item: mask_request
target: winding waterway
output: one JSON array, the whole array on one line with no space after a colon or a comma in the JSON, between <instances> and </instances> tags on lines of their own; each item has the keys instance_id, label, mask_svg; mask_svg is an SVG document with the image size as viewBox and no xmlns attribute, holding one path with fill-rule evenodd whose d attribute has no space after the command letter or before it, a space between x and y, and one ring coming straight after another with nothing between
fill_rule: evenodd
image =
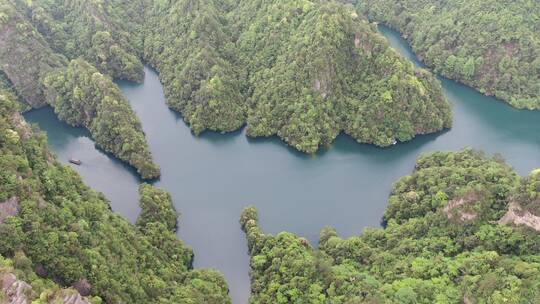
<instances>
[{"instance_id":1,"label":"winding waterway","mask_svg":"<svg viewBox=\"0 0 540 304\"><path fill-rule=\"evenodd\" d=\"M242 131L229 134L206 133L199 137L194 137L179 115L169 110L165 104L162 87L155 72L147 68L144 84L123 82L119 84L141 121L155 159L162 169L162 178L154 184L171 192L177 210L181 212L179 236L195 251L195 267L214 268L220 270L227 278L233 303L246 304L249 296L249 260L245 238L238 223L241 210L252 203L258 208L262 228L271 234L286 230L306 237L316 245L320 229L327 225L335 227L341 236L349 236L361 233L364 227L378 226L393 182L412 171L416 157L422 153L439 150L456 150L468 147L484 150L489 154L500 153L522 176L540 165L540 111L533 112L516 110L492 98L483 96L470 88L441 78L445 94L453 105L454 115L454 126L451 130L431 135L418 137L412 141L385 149L359 144L347 136L339 136L331 148L312 156L303 155L286 146L278 139L248 139ZM49 146L65 164L71 155L82 160L84 165L75 167L89 185L106 195L114 210L133 222L139 212L137 189L140 181L132 169L96 148L86 131L71 127L59 121L49 107L24 114L27 120L38 125L48 133ZM399 34L385 27L380 27L381 33L388 38L392 46L416 65L421 65Z\"/></svg>"}]
</instances>

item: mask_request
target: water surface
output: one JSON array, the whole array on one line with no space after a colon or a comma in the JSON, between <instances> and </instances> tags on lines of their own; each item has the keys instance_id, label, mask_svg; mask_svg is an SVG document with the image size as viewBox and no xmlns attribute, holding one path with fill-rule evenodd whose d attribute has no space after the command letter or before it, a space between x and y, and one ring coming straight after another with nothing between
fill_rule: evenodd
<instances>
[{"instance_id":1,"label":"water surface","mask_svg":"<svg viewBox=\"0 0 540 304\"><path fill-rule=\"evenodd\" d=\"M278 139L247 139L243 130L225 135L210 132L198 137L193 136L181 117L166 107L161 85L155 72L146 68L145 82L141 84L118 82L141 120L155 160L162 167L162 178L154 184L171 192L177 210L181 212L179 236L195 251L195 267L217 268L227 277L233 303L246 303L249 296L249 260L245 238L238 223L241 210L251 203L258 208L261 225L266 232L275 233L286 230L308 238L313 244L317 243L319 230L327 225L335 227L341 236L349 236L361 233L364 227L379 225L392 184L400 177L410 173L419 154L439 150L457 150L467 147L485 150L488 154L500 153L522 176L540 165L540 111L535 112L516 110L492 98L483 96L470 88L441 78L445 94L453 105L455 126L450 130L436 134L418 137L412 141L385 149L359 144L347 136L339 136L331 148L314 156L306 156L286 146ZM26 119L39 124L48 134L50 147L65 164L70 156L82 159L83 165L75 168L89 185L102 192L111 200L112 209L133 222L139 212L137 188L140 181L133 170L95 148L87 132L69 126L58 121L51 109L43 109L25 114ZM394 31L381 26L381 31L396 49L415 64L420 65L405 41Z\"/></svg>"}]
</instances>

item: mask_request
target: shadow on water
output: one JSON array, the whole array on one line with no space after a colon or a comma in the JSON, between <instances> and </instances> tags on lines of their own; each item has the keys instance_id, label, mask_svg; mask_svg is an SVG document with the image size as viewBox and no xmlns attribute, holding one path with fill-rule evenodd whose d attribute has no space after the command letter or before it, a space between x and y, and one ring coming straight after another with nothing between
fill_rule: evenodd
<instances>
[{"instance_id":1,"label":"shadow on water","mask_svg":"<svg viewBox=\"0 0 540 304\"><path fill-rule=\"evenodd\" d=\"M244 131L245 126L243 126L235 131L227 132L219 132L208 130L201 133L198 137L202 140L206 141L217 147L224 145L229 145L234 144L235 141L239 140ZM197 137L196 135L193 136Z\"/></svg>"},{"instance_id":2,"label":"shadow on water","mask_svg":"<svg viewBox=\"0 0 540 304\"><path fill-rule=\"evenodd\" d=\"M59 120L51 107L48 106L38 110L34 109L24 113L25 120L32 124L38 124L41 128L41 129L47 133L55 133L62 132L64 136L58 137L54 136L51 140L54 140L54 145L60 149L64 148L74 139L83 137L90 138L90 134L85 128L73 127Z\"/></svg>"},{"instance_id":3,"label":"shadow on water","mask_svg":"<svg viewBox=\"0 0 540 304\"><path fill-rule=\"evenodd\" d=\"M132 222L134 222L139 211L137 195L137 189L132 186L141 182L135 168L117 159L111 154L98 148L93 141L89 132L83 128L71 126L59 120L50 106L24 113L24 117L29 123L38 125L42 131L46 133L49 147L56 154L58 161L73 168L82 176L86 183L98 191L104 193L112 203L113 210L119 213ZM76 158L81 160L82 164L78 166L69 163L69 158ZM112 191L111 186L116 187L118 191ZM114 202L123 202L118 205Z\"/></svg>"},{"instance_id":4,"label":"shadow on water","mask_svg":"<svg viewBox=\"0 0 540 304\"><path fill-rule=\"evenodd\" d=\"M354 138L342 132L336 139L330 148L325 151L326 152L334 149L341 154L348 155L346 154L353 155L363 154L370 157L374 160L380 158L382 161L390 156L395 157L412 152L415 152L431 142L435 141L438 137L450 132L449 128L435 133L423 135L417 135L411 140L403 142L399 142L395 145L387 147L379 147L372 145L357 142Z\"/></svg>"},{"instance_id":5,"label":"shadow on water","mask_svg":"<svg viewBox=\"0 0 540 304\"><path fill-rule=\"evenodd\" d=\"M244 131L243 134L250 146L256 147L259 146L260 148L273 146L278 149L283 149L289 152L289 155L293 156L298 159L303 160L311 160L316 158L324 154L324 150L319 151L317 154L307 154L299 151L286 143L280 138L276 135L271 136L267 137L255 137L257 138L247 136Z\"/></svg>"}]
</instances>

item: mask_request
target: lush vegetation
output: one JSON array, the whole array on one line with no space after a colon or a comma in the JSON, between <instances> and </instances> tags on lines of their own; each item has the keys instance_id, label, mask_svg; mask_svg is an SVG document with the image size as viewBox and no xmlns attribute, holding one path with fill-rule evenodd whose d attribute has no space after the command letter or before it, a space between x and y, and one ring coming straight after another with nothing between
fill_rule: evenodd
<instances>
[{"instance_id":1,"label":"lush vegetation","mask_svg":"<svg viewBox=\"0 0 540 304\"><path fill-rule=\"evenodd\" d=\"M508 1L486 0L460 0L448 1L426 0L358 0L358 6L370 19L386 23L402 32L420 58L444 76L463 82L479 90L484 94L497 96L517 108L540 109L540 38L537 34L540 30L540 6L537 1L529 0Z\"/></svg>"},{"instance_id":2,"label":"lush vegetation","mask_svg":"<svg viewBox=\"0 0 540 304\"><path fill-rule=\"evenodd\" d=\"M159 70L169 105L179 111L197 134L205 130L230 131L246 124L248 136L278 136L299 150L310 153L330 144L339 132L345 131L359 141L384 146L391 145L395 140L406 141L418 134L434 132L451 126L450 108L442 96L440 85L429 72L414 69L410 63L396 54L368 22L344 4L312 1L240 1L234 4L220 1L180 1L156 2L148 14L149 25L144 57Z\"/></svg>"},{"instance_id":3,"label":"lush vegetation","mask_svg":"<svg viewBox=\"0 0 540 304\"><path fill-rule=\"evenodd\" d=\"M451 127L451 111L434 76L400 57L366 19L343 1L277 0L63 1L0 0L0 208L0 276L10 272L33 286L27 296L36 303L54 302L64 295L63 287L72 287L95 303L229 303L227 284L219 272L192 268L193 252L176 237L177 215L168 192L143 183L139 189L142 213L134 226L112 212L104 196L85 186L73 169L61 166L47 150L45 137L24 123L18 110L50 104L60 118L72 125L88 128L98 145L135 167L144 178L158 177L160 171L154 163L138 119L112 79L143 80L142 58L159 70L169 106L180 112L197 135L205 130L232 131L246 124L248 136L278 136L301 152L314 153L343 131L361 142L383 146ZM307 240L286 232L273 236L264 233L258 226L256 209L248 207L240 217L251 255L252 303L540 303L540 170L522 179L497 157L491 159L467 149L457 153L436 153L419 158L414 172L395 184L384 217L385 229L367 229L362 235L342 240L332 228L323 229L317 251ZM358 9L372 19L387 23L405 34L422 59L435 70L523 108L540 108L540 92L537 26L538 4L525 0L502 4L495 1L359 0Z\"/></svg>"},{"instance_id":4,"label":"lush vegetation","mask_svg":"<svg viewBox=\"0 0 540 304\"><path fill-rule=\"evenodd\" d=\"M233 131L247 124L247 135L255 137L276 135L298 150L313 154L322 146L329 146L340 132L345 132L360 142L388 146L398 141L408 141L418 134L432 133L451 126L451 109L443 97L439 82L428 72L414 69L411 64L399 56L363 17L356 14L352 6L330 1L246 1L233 2L188 0L165 1L69 1L5 1L6 13L3 18L3 30L8 38L4 43L7 47L0 58L10 64L6 74L26 101L33 106L43 105L44 80L57 76L69 60L86 61L104 75L138 81L142 79L141 57L159 70L169 106L180 112L197 135L205 130ZM114 130L108 130L107 138L96 140L104 149L133 164L137 156L127 147L109 147ZM88 113L68 114L71 123L85 125L79 118ZM144 153L143 160L136 160L152 165L149 153ZM108 127L124 128L113 121L107 121ZM79 111L81 107L71 106L72 110ZM65 92L66 98L76 93ZM25 62L14 58L29 58ZM108 92L97 92L104 97Z\"/></svg>"},{"instance_id":5,"label":"lush vegetation","mask_svg":"<svg viewBox=\"0 0 540 304\"><path fill-rule=\"evenodd\" d=\"M197 135L205 130L232 131L246 124L248 136L278 136L296 149L310 153L330 144L341 131L361 142L384 146L411 139L417 134L431 133L451 126L451 109L442 96L439 82L429 72L414 69L409 62L397 55L377 33L375 28L346 1L275 0L209 1L192 0L152 1L140 0L72 1L50 0L44 1L2 0L0 61L3 70L23 100L33 106L41 106L44 102L43 80L49 74L66 66L69 60L84 60L103 74L111 77L141 81L143 73L141 58L159 70L169 106L180 112ZM493 94L520 108L539 108L540 84L536 21L538 7L534 1L522 0L507 5L496 1L454 1L450 3L427 0L385 1L357 0L357 8L371 19L387 23L403 32L421 58L438 72L476 87L486 94ZM132 163L144 163L155 171L150 155L144 151L143 161L131 152L131 141L129 146L116 143L114 148L103 143L103 148ZM109 130L105 141L111 143L114 130ZM127 133L138 133L136 128Z\"/></svg>"},{"instance_id":6,"label":"lush vegetation","mask_svg":"<svg viewBox=\"0 0 540 304\"><path fill-rule=\"evenodd\" d=\"M83 294L89 294L110 303L229 303L227 284L222 276L214 271L201 269L191 270L192 251L185 247L170 228L168 221L162 222L145 212L139 229L111 211L108 203L102 195L84 185L75 171L59 164L46 148L46 138L28 126L17 111L17 106L11 95L1 92L0 97L0 203L9 202L16 205L17 212L6 218L0 214L0 255L17 260L17 255L24 254L27 267L38 270L43 277L56 280L61 286L73 286ZM156 205L163 205L168 196L148 186L143 186L140 191L143 198L143 209Z\"/></svg>"},{"instance_id":7,"label":"lush vegetation","mask_svg":"<svg viewBox=\"0 0 540 304\"><path fill-rule=\"evenodd\" d=\"M50 14L67 18L64 12L52 9L65 9L75 14L74 8L45 1L34 2L20 1L0 1L2 12L0 16L0 63L2 63L1 83L15 93L26 104L23 109L29 106L38 107L48 104L54 107L59 118L75 126L82 126L88 129L98 146L111 153L135 167L143 178L154 178L159 176L159 167L154 163L140 123L116 84L83 58L93 61L98 68L112 76L131 79L142 77L142 66L134 55L130 56L138 65L130 61L104 55L96 55L105 61L100 65L87 55L72 53L70 48L87 51L93 47L82 44L86 37L79 31L85 30L87 35L101 27L97 25L90 26L83 23L91 19L97 22L103 18L96 16L81 17L80 22L77 26L59 25L48 19L46 10L54 10ZM97 14L91 1L75 1L80 7L77 12L89 14ZM112 52L118 48L113 45L102 47ZM96 35L106 40L107 33L97 32ZM69 57L84 56L68 61L65 56ZM115 61L123 61L126 65L116 65ZM74 37L81 40L77 43L73 41ZM103 69L104 65L112 70ZM136 75L129 78L128 74Z\"/></svg>"},{"instance_id":8,"label":"lush vegetation","mask_svg":"<svg viewBox=\"0 0 540 304\"><path fill-rule=\"evenodd\" d=\"M520 189L518 190L518 194L515 198L515 202L523 209L537 216L540 216L540 169L536 169L526 178L522 184Z\"/></svg>"},{"instance_id":9,"label":"lush vegetation","mask_svg":"<svg viewBox=\"0 0 540 304\"><path fill-rule=\"evenodd\" d=\"M20 111L23 112L31 109L31 107L23 101L22 97L19 94L14 87L13 83L11 82L7 76L4 71L0 70L0 90L6 93L7 94L11 94L13 99L17 101L20 107Z\"/></svg>"},{"instance_id":10,"label":"lush vegetation","mask_svg":"<svg viewBox=\"0 0 540 304\"><path fill-rule=\"evenodd\" d=\"M39 107L45 105L45 100L41 83L41 79L48 73L57 68L61 68L66 65L66 59L61 55L54 53L42 36L37 32L23 15L7 0L0 0L0 69L26 104L33 107Z\"/></svg>"},{"instance_id":11,"label":"lush vegetation","mask_svg":"<svg viewBox=\"0 0 540 304\"><path fill-rule=\"evenodd\" d=\"M74 126L83 126L89 130L97 145L135 167L143 178L154 178L159 176L159 167L152 162L152 157L139 121L119 89L108 77L101 74L91 65L81 59L71 61L65 70L49 73L44 80L45 93L48 103L53 106L55 111L60 119Z\"/></svg>"},{"instance_id":12,"label":"lush vegetation","mask_svg":"<svg viewBox=\"0 0 540 304\"><path fill-rule=\"evenodd\" d=\"M17 252L11 260L0 256L0 280L3 284L0 289L0 302L5 303L22 303L43 304L75 303L80 304L101 304L102 300L98 297L88 299L81 296L74 288L64 289L51 280L40 277L33 270L31 261L25 256L23 252ZM11 286L7 285L10 281L14 281ZM79 300L79 302L70 302L70 300ZM19 293L16 291L23 291Z\"/></svg>"},{"instance_id":13,"label":"lush vegetation","mask_svg":"<svg viewBox=\"0 0 540 304\"><path fill-rule=\"evenodd\" d=\"M139 59L142 42L135 39L128 27L132 23L123 23L133 16L123 14L125 9L119 6L119 1L93 1L79 0L71 1L59 0L37 1L14 0L13 2L23 14L27 15L33 26L45 39L54 51L63 55L70 59L83 58L94 66L101 72L116 78L138 81L142 81L144 74L142 64ZM143 3L136 2L130 6L140 5L141 11Z\"/></svg>"},{"instance_id":14,"label":"lush vegetation","mask_svg":"<svg viewBox=\"0 0 540 304\"><path fill-rule=\"evenodd\" d=\"M148 184L142 184L139 189L140 203L142 210L138 218L136 225L142 228L146 227L149 224L158 222L163 224L167 230L175 232L177 227L177 214L172 203L172 199L169 193L161 189L155 188Z\"/></svg>"},{"instance_id":15,"label":"lush vegetation","mask_svg":"<svg viewBox=\"0 0 540 304\"><path fill-rule=\"evenodd\" d=\"M245 122L247 102L242 93L242 84L239 78L239 69L232 61L236 51L226 27L224 2L215 0L206 1L198 0L175 0L166 2L155 1L147 14L148 24L144 48L144 58L159 70L160 78L163 83L168 105L183 114L185 121L189 123L196 135L207 129L221 131L230 131L240 128Z\"/></svg>"},{"instance_id":16,"label":"lush vegetation","mask_svg":"<svg viewBox=\"0 0 540 304\"><path fill-rule=\"evenodd\" d=\"M275 236L264 234L257 224L257 214L254 208L248 208L242 213L241 224L246 232L251 256L252 303L493 303L536 303L540 301L540 236L534 226L504 225L498 222L512 204L520 204L526 210L538 209L540 193L540 174L536 170L523 180L499 158L488 159L480 153L469 150L455 153L438 152L420 158L412 175L402 178L394 187L385 216L386 229L368 229L360 236L342 240L332 228L326 228L321 231L318 251L313 249L307 241L290 233L284 232ZM521 223L516 219L511 223Z\"/></svg>"}]
</instances>

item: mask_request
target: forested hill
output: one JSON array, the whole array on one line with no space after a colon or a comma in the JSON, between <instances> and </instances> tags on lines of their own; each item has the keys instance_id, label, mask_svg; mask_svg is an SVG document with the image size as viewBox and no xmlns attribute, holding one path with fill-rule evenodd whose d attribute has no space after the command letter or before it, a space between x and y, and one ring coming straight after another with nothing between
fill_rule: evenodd
<instances>
[{"instance_id":1,"label":"forested hill","mask_svg":"<svg viewBox=\"0 0 540 304\"><path fill-rule=\"evenodd\" d=\"M159 176L159 168L154 164L137 119L113 83L95 75L102 74L107 77L140 81L143 74L141 60L145 60L158 69L169 106L180 112L196 134L206 130L233 131L247 124L247 135L255 137L276 135L298 150L313 154L322 146L329 146L340 132L345 132L360 142L384 146L412 139L415 135L435 132L452 126L451 108L442 95L440 84L429 72L414 69L411 64L396 53L365 18L357 14L351 5L330 1L265 1L255 0L234 2L187 0L163 1L43 1L1 0L2 12L0 27L0 57L1 69L22 99L32 107L51 104L61 119L71 124L88 128L99 146L134 166L145 179ZM111 99L120 104L119 108L111 107Z\"/></svg>"},{"instance_id":2,"label":"forested hill","mask_svg":"<svg viewBox=\"0 0 540 304\"><path fill-rule=\"evenodd\" d=\"M49 73L67 68L68 62L83 60L106 77L142 81L142 59L159 70L169 107L180 112L197 135L205 130L232 131L246 125L248 136L278 136L298 150L310 153L330 144L341 131L361 142L384 146L412 139L415 135L435 132L451 126L451 109L441 93L440 84L429 72L414 69L409 62L397 55L364 16L387 23L403 32L422 59L440 73L468 84L489 95L495 95L520 108L540 108L540 57L537 31L539 7L535 1L522 0L503 5L500 1L455 1L407 0L357 1L358 14L349 1L269 0L216 1L184 0L158 1L142 0L70 1L58 0L44 1L0 0L0 68L23 101L34 107L56 103L44 97L53 95L68 101L79 92L64 90L65 95L47 94L43 81ZM130 133L113 145L110 137L93 135L100 146L136 167L144 178L156 177L159 173L145 143L141 153L132 150L144 137L138 126L137 119L129 110L121 126L105 121L100 126L112 129L107 136L125 133L118 131L129 128ZM90 127L91 122L73 121L86 113L70 116L71 124ZM96 84L85 81L89 88L96 88ZM106 89L99 97L116 90ZM84 95L82 100L96 98ZM108 103L102 100L91 104Z\"/></svg>"},{"instance_id":3,"label":"forested hill","mask_svg":"<svg viewBox=\"0 0 540 304\"><path fill-rule=\"evenodd\" d=\"M357 15L352 7L337 2L317 1L263 1L255 0L238 2L177 0L166 2L155 2L147 15L148 24L143 57L159 70L169 106L181 112L196 134L205 130L232 131L247 123L248 136L278 136L298 150L310 153L316 152L321 146L328 146L341 131L345 132L361 142L384 146L391 145L395 140L406 141L418 134L431 133L451 126L451 111L441 92L440 85L429 72L413 69L412 65L391 49L388 44L364 18Z\"/></svg>"},{"instance_id":4,"label":"forested hill","mask_svg":"<svg viewBox=\"0 0 540 304\"><path fill-rule=\"evenodd\" d=\"M11 94L0 90L0 303L49 303L82 304L86 302L73 302L71 296L78 297L73 290L62 291L57 285L74 288L81 296L91 296L87 300L94 304L105 303L204 303L215 304L230 303L227 285L223 277L217 272L204 269L191 270L193 252L176 237L176 213L172 207L170 194L145 184L140 187L140 203L143 211L135 226L112 212L108 203L102 195L84 185L79 175L69 167L61 166L47 149L46 138L25 123ZM14 297L19 299L23 295L27 302L15 302Z\"/></svg>"},{"instance_id":5,"label":"forested hill","mask_svg":"<svg viewBox=\"0 0 540 304\"><path fill-rule=\"evenodd\" d=\"M134 80L142 80L143 72L135 47L124 50L121 45L130 45L127 40L132 36L120 30L107 32L106 29L118 29L107 21L102 11L90 6L91 1L76 1L68 3L15 1L0 0L0 84L18 96L23 109L40 107L47 104L52 106L60 119L72 125L87 128L98 146L133 166L143 178L154 178L160 175L159 168L154 162L139 121L118 87L109 76Z\"/></svg>"},{"instance_id":6,"label":"forested hill","mask_svg":"<svg viewBox=\"0 0 540 304\"><path fill-rule=\"evenodd\" d=\"M135 12L131 8L138 6L141 13L143 9L143 2L134 1L130 3L117 0L110 1L62 0L38 1L11 0L21 14L25 15L39 34L43 37L54 51L65 56L69 59L83 58L94 66L101 72L115 78L136 81L143 81L143 66L139 59L142 48L142 38L134 33L142 34L134 21L141 20L141 15L132 16Z\"/></svg>"},{"instance_id":7,"label":"forested hill","mask_svg":"<svg viewBox=\"0 0 540 304\"><path fill-rule=\"evenodd\" d=\"M358 0L359 10L365 13L372 20L385 23L402 32L411 44L413 49L426 64L445 76L457 80L473 87L488 95L493 95L502 99L517 108L540 109L540 34L540 2L532 0L502 1L498 0L455 0L451 1L425 0Z\"/></svg>"},{"instance_id":8,"label":"forested hill","mask_svg":"<svg viewBox=\"0 0 540 304\"><path fill-rule=\"evenodd\" d=\"M276 235L265 234L258 225L256 209L248 208L242 213L241 224L246 233L251 257L251 303L411 303L506 303L540 303L540 170L533 171L527 178L521 178L499 158L490 159L477 152L466 150L454 153L437 152L420 158L412 175L403 178L395 184L385 215L386 229L366 229L361 236L341 239L331 227L321 231L318 251L305 240L285 231Z\"/></svg>"}]
</instances>

